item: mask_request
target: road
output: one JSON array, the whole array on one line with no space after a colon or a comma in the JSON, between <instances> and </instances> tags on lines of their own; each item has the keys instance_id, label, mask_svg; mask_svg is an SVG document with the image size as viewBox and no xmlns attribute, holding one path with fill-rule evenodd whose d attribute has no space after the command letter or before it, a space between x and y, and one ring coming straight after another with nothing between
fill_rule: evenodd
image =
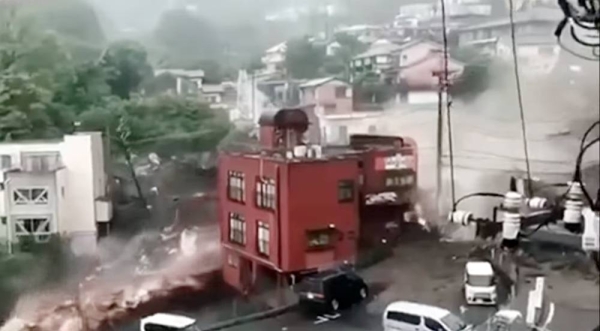
<instances>
[{"instance_id":1,"label":"road","mask_svg":"<svg viewBox=\"0 0 600 331\"><path fill-rule=\"evenodd\" d=\"M466 322L479 325L495 312L495 308L465 306L461 289L464 264L471 246L470 244L427 242L402 243L396 250L393 257L363 272L363 276L370 281L373 297L367 302L348 311L343 312L335 319L320 319L313 316L306 316L297 311L293 311L278 317L231 328L226 330L235 331L284 330L291 331L314 330L380 330L383 311L389 303L398 300L415 301L444 307L455 313L462 315ZM580 274L573 272L549 271L546 277L547 289L546 293L548 300L556 303L556 314L550 326L551 331L590 331L600 323L598 296L598 285L593 281L585 280ZM509 304L503 301L504 305L524 312L528 294L534 283L532 278L526 278L516 298Z\"/></svg>"}]
</instances>

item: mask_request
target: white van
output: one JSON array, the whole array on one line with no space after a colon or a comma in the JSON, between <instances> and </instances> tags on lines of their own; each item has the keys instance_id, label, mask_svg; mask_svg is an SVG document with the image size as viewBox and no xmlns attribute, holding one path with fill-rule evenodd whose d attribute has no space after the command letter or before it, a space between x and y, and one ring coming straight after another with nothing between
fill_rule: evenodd
<instances>
[{"instance_id":1,"label":"white van","mask_svg":"<svg viewBox=\"0 0 600 331\"><path fill-rule=\"evenodd\" d=\"M390 304L386 309L383 316L383 323L384 331L467 331L472 329L461 318L442 308L428 305L404 301L399 301Z\"/></svg>"},{"instance_id":2,"label":"white van","mask_svg":"<svg viewBox=\"0 0 600 331\"><path fill-rule=\"evenodd\" d=\"M197 331L199 330L196 325L196 320L183 316L171 314L162 313L158 313L153 315L143 318L140 323L140 331Z\"/></svg>"},{"instance_id":3,"label":"white van","mask_svg":"<svg viewBox=\"0 0 600 331\"><path fill-rule=\"evenodd\" d=\"M471 261L467 263L465 268L464 283L465 296L467 304L472 305L495 305L497 301L497 292L494 272L491 263L484 261Z\"/></svg>"}]
</instances>

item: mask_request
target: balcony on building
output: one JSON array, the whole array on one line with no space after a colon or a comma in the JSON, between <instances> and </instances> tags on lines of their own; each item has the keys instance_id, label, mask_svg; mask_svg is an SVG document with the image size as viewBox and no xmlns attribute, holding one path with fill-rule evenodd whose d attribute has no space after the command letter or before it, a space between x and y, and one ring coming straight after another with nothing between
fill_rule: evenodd
<instances>
[{"instance_id":1,"label":"balcony on building","mask_svg":"<svg viewBox=\"0 0 600 331\"><path fill-rule=\"evenodd\" d=\"M64 167L61 157L60 153L56 152L47 152L43 153L21 153L21 160L19 170L23 172L34 173L50 173L55 172L60 169Z\"/></svg>"}]
</instances>

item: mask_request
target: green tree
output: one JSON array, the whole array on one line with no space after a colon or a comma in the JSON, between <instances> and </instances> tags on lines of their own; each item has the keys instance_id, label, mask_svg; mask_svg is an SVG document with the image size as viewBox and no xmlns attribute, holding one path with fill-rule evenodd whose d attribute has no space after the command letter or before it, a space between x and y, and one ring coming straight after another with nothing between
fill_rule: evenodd
<instances>
[{"instance_id":1,"label":"green tree","mask_svg":"<svg viewBox=\"0 0 600 331\"><path fill-rule=\"evenodd\" d=\"M217 32L208 21L185 10L174 10L163 13L155 31L154 36L157 42L163 49L169 64L176 67L187 67L198 62L199 60L216 59L221 55L221 48Z\"/></svg>"},{"instance_id":2,"label":"green tree","mask_svg":"<svg viewBox=\"0 0 600 331\"><path fill-rule=\"evenodd\" d=\"M102 107L93 108L81 114L79 120L83 130L110 131L117 146L128 147L135 153L155 152L164 156L168 156L195 151L211 150L226 135L230 128L228 120L220 113L211 109L207 105L196 100L167 95L161 95L152 98L121 100L113 98ZM126 131L126 138L120 137L116 133Z\"/></svg>"},{"instance_id":3,"label":"green tree","mask_svg":"<svg viewBox=\"0 0 600 331\"><path fill-rule=\"evenodd\" d=\"M285 62L285 66L289 75L294 78L302 79L303 78L315 78L319 76L321 67L323 66L325 58L325 51L323 47L315 46L306 38L300 38L288 41Z\"/></svg>"},{"instance_id":4,"label":"green tree","mask_svg":"<svg viewBox=\"0 0 600 331\"><path fill-rule=\"evenodd\" d=\"M40 26L44 30L51 30L64 37L68 40L73 39L77 42L85 42L92 45L96 45L104 43L105 39L99 20L93 7L85 1L81 0L54 0L52 1L45 1L31 5L23 5L21 9L24 15L31 16Z\"/></svg>"},{"instance_id":5,"label":"green tree","mask_svg":"<svg viewBox=\"0 0 600 331\"><path fill-rule=\"evenodd\" d=\"M148 62L147 54L143 46L135 42L127 41L112 43L107 49L102 58L101 62L101 66L105 69L108 76L106 80L111 89L112 93L124 99L128 99L132 93L138 90L144 80L153 75L152 68Z\"/></svg>"},{"instance_id":6,"label":"green tree","mask_svg":"<svg viewBox=\"0 0 600 331\"><path fill-rule=\"evenodd\" d=\"M368 46L359 41L356 37L346 34L336 34L334 39L339 45L333 56L330 56L326 58L323 68L324 72L330 75L336 75L348 80L350 79L350 64L354 56L365 51L368 47Z\"/></svg>"}]
</instances>

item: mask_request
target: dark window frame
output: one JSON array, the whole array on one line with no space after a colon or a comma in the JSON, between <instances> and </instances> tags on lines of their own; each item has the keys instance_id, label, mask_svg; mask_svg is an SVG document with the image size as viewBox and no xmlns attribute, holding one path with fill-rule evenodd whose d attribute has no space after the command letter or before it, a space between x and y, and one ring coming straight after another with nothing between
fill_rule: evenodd
<instances>
[{"instance_id":1,"label":"dark window frame","mask_svg":"<svg viewBox=\"0 0 600 331\"><path fill-rule=\"evenodd\" d=\"M227 185L228 199L232 201L241 203L245 203L245 192L246 194L245 185L245 176L242 172L232 171L228 171L228 180Z\"/></svg>"},{"instance_id":2,"label":"dark window frame","mask_svg":"<svg viewBox=\"0 0 600 331\"><path fill-rule=\"evenodd\" d=\"M307 250L322 250L331 249L334 245L334 239L335 241L334 235L335 231L330 228L326 228L328 229L307 230L305 236L306 234L306 240ZM326 241L322 240L327 237ZM317 239L316 242L312 240Z\"/></svg>"},{"instance_id":3,"label":"dark window frame","mask_svg":"<svg viewBox=\"0 0 600 331\"><path fill-rule=\"evenodd\" d=\"M421 317L416 315L401 312L397 311L388 311L386 315L386 319L399 322L417 326L421 324Z\"/></svg>"},{"instance_id":4,"label":"dark window frame","mask_svg":"<svg viewBox=\"0 0 600 331\"><path fill-rule=\"evenodd\" d=\"M347 98L347 91L348 87L344 86L336 86L335 89L335 95L336 99L343 99Z\"/></svg>"},{"instance_id":5,"label":"dark window frame","mask_svg":"<svg viewBox=\"0 0 600 331\"><path fill-rule=\"evenodd\" d=\"M257 225L257 250L260 255L266 256L270 256L270 226L267 222L258 220ZM266 230L266 237L260 235Z\"/></svg>"},{"instance_id":6,"label":"dark window frame","mask_svg":"<svg viewBox=\"0 0 600 331\"><path fill-rule=\"evenodd\" d=\"M271 179L263 179L257 178L255 188L255 202L257 207L263 209L276 210L276 199L277 195L276 188L276 182Z\"/></svg>"},{"instance_id":7,"label":"dark window frame","mask_svg":"<svg viewBox=\"0 0 600 331\"><path fill-rule=\"evenodd\" d=\"M338 183L337 194L338 202L343 203L352 202L354 201L355 191L355 184L354 180L339 180Z\"/></svg>"},{"instance_id":8,"label":"dark window frame","mask_svg":"<svg viewBox=\"0 0 600 331\"><path fill-rule=\"evenodd\" d=\"M431 331L446 331L446 329L441 323L437 321L427 317L423 317L426 328L430 330Z\"/></svg>"},{"instance_id":9,"label":"dark window frame","mask_svg":"<svg viewBox=\"0 0 600 331\"><path fill-rule=\"evenodd\" d=\"M235 244L245 246L247 241L246 238L247 228L247 224L244 216L238 213L229 213L229 241Z\"/></svg>"}]
</instances>

